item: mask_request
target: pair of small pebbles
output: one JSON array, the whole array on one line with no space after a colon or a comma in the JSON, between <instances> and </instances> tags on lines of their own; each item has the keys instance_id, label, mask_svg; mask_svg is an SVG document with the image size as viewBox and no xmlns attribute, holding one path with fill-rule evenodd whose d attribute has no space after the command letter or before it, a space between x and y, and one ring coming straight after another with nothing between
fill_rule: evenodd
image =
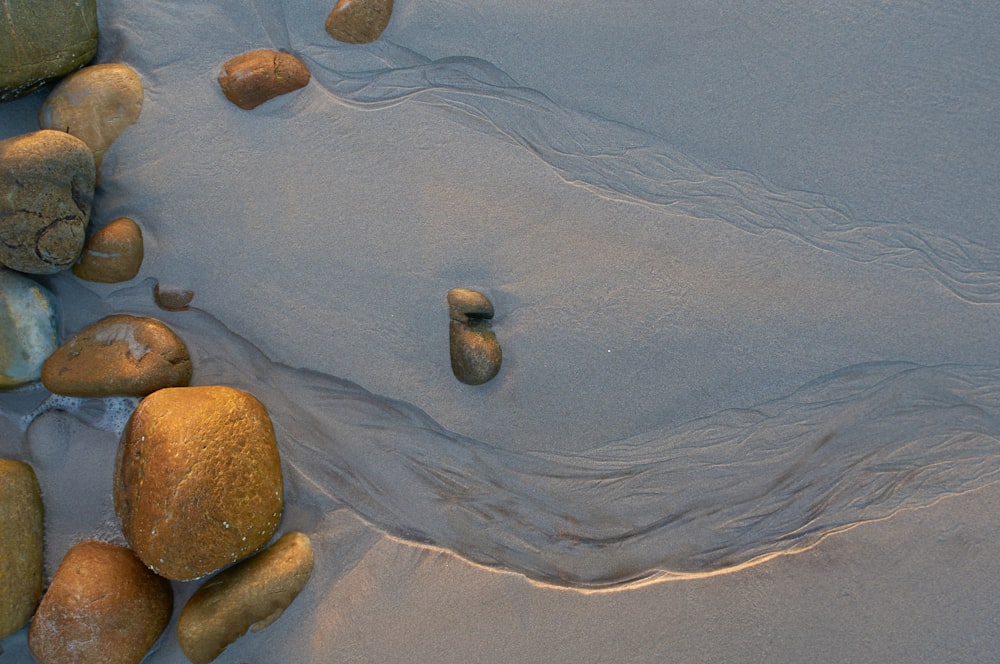
<instances>
[{"instance_id":1,"label":"pair of small pebbles","mask_svg":"<svg viewBox=\"0 0 1000 664\"><path fill-rule=\"evenodd\" d=\"M456 288L448 291L447 298L449 306L449 338L451 365L454 374L459 381L472 385L479 385L487 382L496 376L500 369L502 361L502 351L489 322L494 317L494 307L486 296L476 291L464 288Z\"/></svg>"}]
</instances>

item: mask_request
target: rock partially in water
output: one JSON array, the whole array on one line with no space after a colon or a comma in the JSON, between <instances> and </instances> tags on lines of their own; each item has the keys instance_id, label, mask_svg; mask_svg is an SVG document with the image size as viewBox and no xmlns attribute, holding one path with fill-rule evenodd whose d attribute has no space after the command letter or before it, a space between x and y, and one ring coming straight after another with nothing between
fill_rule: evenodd
<instances>
[{"instance_id":1,"label":"rock partially in water","mask_svg":"<svg viewBox=\"0 0 1000 664\"><path fill-rule=\"evenodd\" d=\"M173 606L173 595L169 582L153 573L127 548L109 543L90 540L77 543L67 552L41 602L30 627L28 642L32 654L41 664L75 662L126 662L138 664L150 650L169 623Z\"/></svg>"},{"instance_id":2,"label":"rock partially in water","mask_svg":"<svg viewBox=\"0 0 1000 664\"><path fill-rule=\"evenodd\" d=\"M326 19L325 30L333 38L347 43L360 44L372 42L380 36L389 23L393 8L393 0L339 0Z\"/></svg>"},{"instance_id":3,"label":"rock partially in water","mask_svg":"<svg viewBox=\"0 0 1000 664\"><path fill-rule=\"evenodd\" d=\"M44 361L58 347L57 314L56 301L51 292L28 277L0 267L0 388L8 388L35 382L40 378Z\"/></svg>"},{"instance_id":4,"label":"rock partially in water","mask_svg":"<svg viewBox=\"0 0 1000 664\"><path fill-rule=\"evenodd\" d=\"M494 315L493 305L485 295L473 290L462 288L456 288L449 291L447 296L450 317L449 332L450 354L453 373L461 382L472 385L478 385L487 382L496 376L502 364L502 351L495 334L491 329L489 321Z\"/></svg>"},{"instance_id":5,"label":"rock partially in water","mask_svg":"<svg viewBox=\"0 0 1000 664\"><path fill-rule=\"evenodd\" d=\"M96 0L48 0L42 1L25 1L3 2L3 10L0 14L0 102L10 101L26 94L48 81L68 73L84 65L96 55L98 39L98 25L96 11Z\"/></svg>"},{"instance_id":6,"label":"rock partially in water","mask_svg":"<svg viewBox=\"0 0 1000 664\"><path fill-rule=\"evenodd\" d=\"M217 658L226 647L248 631L257 632L277 620L303 588L310 577L313 565L313 551L308 537L301 532L289 532L259 554L222 572L204 584L191 598L181 612L178 623L178 639L185 654L193 664L207 664Z\"/></svg>"},{"instance_id":7,"label":"rock partially in water","mask_svg":"<svg viewBox=\"0 0 1000 664\"><path fill-rule=\"evenodd\" d=\"M311 75L304 63L292 54L268 49L259 49L239 55L225 62L217 81L227 99L242 109L249 110L271 99L303 87L308 84Z\"/></svg>"},{"instance_id":8,"label":"rock partially in water","mask_svg":"<svg viewBox=\"0 0 1000 664\"><path fill-rule=\"evenodd\" d=\"M184 343L167 325L153 318L120 314L106 317L75 335L53 352L43 365L41 379L47 389L56 394L78 397L145 396L162 388L187 386L191 380L192 368L189 351Z\"/></svg>"},{"instance_id":9,"label":"rock partially in water","mask_svg":"<svg viewBox=\"0 0 1000 664\"><path fill-rule=\"evenodd\" d=\"M43 593L43 507L39 484L33 469L26 463L9 459L0 459L0 568L0 639L6 638L26 625L34 612Z\"/></svg>"},{"instance_id":10,"label":"rock partially in water","mask_svg":"<svg viewBox=\"0 0 1000 664\"><path fill-rule=\"evenodd\" d=\"M68 76L56 85L43 104L39 112L39 126L43 129L51 129L66 132L83 140L93 152L96 168L100 168L105 153L123 131L136 122L140 114L144 98L141 77L130 67L119 62L89 66Z\"/></svg>"},{"instance_id":11,"label":"rock partially in water","mask_svg":"<svg viewBox=\"0 0 1000 664\"><path fill-rule=\"evenodd\" d=\"M223 386L164 388L146 397L135 410L125 428L118 450L114 475L114 504L125 538L145 564L162 576L175 580L194 580L245 558L263 547L277 528L283 509L283 483L279 456L271 420L263 405L249 393Z\"/></svg>"},{"instance_id":12,"label":"rock partially in water","mask_svg":"<svg viewBox=\"0 0 1000 664\"><path fill-rule=\"evenodd\" d=\"M85 142L62 131L42 130L0 141L0 263L21 272L40 274L49 274L69 268L76 260L82 249L94 194L95 180L94 158Z\"/></svg>"},{"instance_id":13,"label":"rock partially in water","mask_svg":"<svg viewBox=\"0 0 1000 664\"><path fill-rule=\"evenodd\" d=\"M79 262L72 268L75 275L84 280L105 283L116 283L130 280L136 276L141 266L144 254L143 238L141 229L135 221L125 216L114 220L94 233L84 246Z\"/></svg>"}]
</instances>

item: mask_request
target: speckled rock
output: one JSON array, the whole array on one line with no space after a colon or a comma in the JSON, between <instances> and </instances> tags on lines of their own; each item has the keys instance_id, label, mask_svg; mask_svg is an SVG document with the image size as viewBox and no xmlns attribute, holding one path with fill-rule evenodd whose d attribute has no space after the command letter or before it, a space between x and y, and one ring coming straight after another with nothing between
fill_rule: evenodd
<instances>
[{"instance_id":1,"label":"speckled rock","mask_svg":"<svg viewBox=\"0 0 1000 664\"><path fill-rule=\"evenodd\" d=\"M283 488L280 461L271 421L263 405L251 395L228 386L165 388L146 397L134 411L121 437L114 475L114 505L126 539L144 563L163 576L175 580L196 579L245 558L263 547L277 528L283 508Z\"/></svg>"},{"instance_id":2,"label":"speckled rock","mask_svg":"<svg viewBox=\"0 0 1000 664\"><path fill-rule=\"evenodd\" d=\"M84 142L64 132L43 130L0 141L0 263L18 271L39 274L50 274L70 267L77 259L82 249L94 194L95 170L93 155Z\"/></svg>"},{"instance_id":3,"label":"speckled rock","mask_svg":"<svg viewBox=\"0 0 1000 664\"><path fill-rule=\"evenodd\" d=\"M104 542L83 541L74 545L63 559L42 599L29 630L29 648L36 659L43 664L98 662L110 664L139 664L169 623L173 605L172 589L168 581L156 575L144 566L128 548Z\"/></svg>"},{"instance_id":4,"label":"speckled rock","mask_svg":"<svg viewBox=\"0 0 1000 664\"><path fill-rule=\"evenodd\" d=\"M141 77L130 67L119 62L89 66L66 77L54 87L39 111L39 127L66 132L83 140L92 150L96 167L100 168L105 153L122 132L137 120L141 111L144 97Z\"/></svg>"},{"instance_id":5,"label":"speckled rock","mask_svg":"<svg viewBox=\"0 0 1000 664\"><path fill-rule=\"evenodd\" d=\"M393 7L393 0L339 0L327 18L325 25L326 32L335 39L345 42L357 44L372 42L380 36L387 26L390 20Z\"/></svg>"},{"instance_id":6,"label":"speckled rock","mask_svg":"<svg viewBox=\"0 0 1000 664\"><path fill-rule=\"evenodd\" d=\"M194 664L207 664L217 658L227 646L246 633L259 631L277 620L303 588L310 577L313 565L313 551L308 537L301 532L289 532L259 554L220 573L204 584L190 599L181 612L178 623L178 639L187 658Z\"/></svg>"},{"instance_id":7,"label":"speckled rock","mask_svg":"<svg viewBox=\"0 0 1000 664\"><path fill-rule=\"evenodd\" d=\"M56 394L79 397L143 396L163 388L188 386L192 375L192 366L188 349L182 340L165 324L153 318L120 314L106 317L75 335L53 352L43 364L41 379L47 389Z\"/></svg>"},{"instance_id":8,"label":"speckled rock","mask_svg":"<svg viewBox=\"0 0 1000 664\"><path fill-rule=\"evenodd\" d=\"M9 459L0 459L0 568L0 640L27 625L43 593L43 507L39 485L33 469L26 463Z\"/></svg>"},{"instance_id":9,"label":"speckled rock","mask_svg":"<svg viewBox=\"0 0 1000 664\"><path fill-rule=\"evenodd\" d=\"M247 52L230 59L223 66L217 81L227 99L242 109L249 110L273 98L293 91L307 85L311 77L309 70L297 57L289 53L265 49Z\"/></svg>"},{"instance_id":10,"label":"speckled rock","mask_svg":"<svg viewBox=\"0 0 1000 664\"><path fill-rule=\"evenodd\" d=\"M38 1L23 0L3 3L3 9L0 13L0 102L12 100L29 92L47 81L64 75L84 65L95 56L98 40L98 25L96 13L96 0L52 0Z\"/></svg>"},{"instance_id":11,"label":"speckled rock","mask_svg":"<svg viewBox=\"0 0 1000 664\"><path fill-rule=\"evenodd\" d=\"M454 375L463 383L477 385L487 382L496 376L502 364L502 351L495 334L491 329L489 321L494 315L493 305L485 295L473 290L462 288L449 290L448 297L450 322L449 327L449 337L451 364Z\"/></svg>"},{"instance_id":12,"label":"speckled rock","mask_svg":"<svg viewBox=\"0 0 1000 664\"><path fill-rule=\"evenodd\" d=\"M188 309L190 304L193 299L195 294L192 290L170 285L162 285L158 283L154 286L154 301L160 308L169 311L180 311Z\"/></svg>"},{"instance_id":13,"label":"speckled rock","mask_svg":"<svg viewBox=\"0 0 1000 664\"><path fill-rule=\"evenodd\" d=\"M78 263L72 268L75 275L84 280L105 283L116 283L130 280L137 275L142 263L144 252L142 229L131 219L123 217L114 220L95 232L85 244Z\"/></svg>"},{"instance_id":14,"label":"speckled rock","mask_svg":"<svg viewBox=\"0 0 1000 664\"><path fill-rule=\"evenodd\" d=\"M48 356L58 347L57 314L56 301L51 292L30 278L7 269L0 267L0 388L7 388L34 382L40 378L43 364Z\"/></svg>"}]
</instances>

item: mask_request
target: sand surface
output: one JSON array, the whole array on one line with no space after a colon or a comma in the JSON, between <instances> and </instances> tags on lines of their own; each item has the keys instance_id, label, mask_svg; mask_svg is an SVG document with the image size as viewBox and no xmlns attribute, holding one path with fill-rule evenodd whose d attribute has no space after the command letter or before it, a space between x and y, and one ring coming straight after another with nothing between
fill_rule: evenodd
<instances>
[{"instance_id":1,"label":"sand surface","mask_svg":"<svg viewBox=\"0 0 1000 664\"><path fill-rule=\"evenodd\" d=\"M322 31L328 6L317 2L132 3L103 1L99 61L124 61L141 73L147 98L141 116L106 156L93 223L131 215L147 233L147 260L131 288L80 284L68 275L48 280L64 301L67 333L115 310L161 314L196 352L195 382L235 384L259 395L276 419L290 485L285 524L311 534L318 551L316 576L283 619L226 651L220 661L888 661L990 661L1000 650L996 620L1000 382L995 337L1000 321L1000 118L997 114L999 9L991 3L808 3L721 7L659 0L624 12L606 3L399 3L384 38L367 46L337 44ZM49 566L80 536L118 538L107 487L117 438L96 402L74 416L46 412L22 436L11 422L0 453L35 462L46 498ZM505 367L492 383L474 389L456 382L448 367L446 291L455 286L478 288L493 300ZM308 87L246 113L226 102L214 81L222 61L251 48L280 48L299 55L314 73ZM149 300L149 279L193 289L201 312L158 313ZM33 130L36 95L0 108L0 137ZM4 412L23 417L45 394L2 394ZM183 661L171 627L151 662ZM2 644L12 661L25 652L22 632ZM616 588L595 594L551 586ZM178 607L195 587L177 583Z\"/></svg>"}]
</instances>

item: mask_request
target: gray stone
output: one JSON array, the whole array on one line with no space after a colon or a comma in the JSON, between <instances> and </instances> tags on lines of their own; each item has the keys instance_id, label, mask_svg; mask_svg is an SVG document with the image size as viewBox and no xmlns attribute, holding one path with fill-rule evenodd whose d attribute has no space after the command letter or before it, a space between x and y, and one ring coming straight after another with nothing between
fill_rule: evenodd
<instances>
[{"instance_id":1,"label":"gray stone","mask_svg":"<svg viewBox=\"0 0 1000 664\"><path fill-rule=\"evenodd\" d=\"M0 388L9 388L37 381L40 377L43 364L48 357L58 346L57 311L55 298L48 290L28 277L0 267Z\"/></svg>"},{"instance_id":2,"label":"gray stone","mask_svg":"<svg viewBox=\"0 0 1000 664\"><path fill-rule=\"evenodd\" d=\"M96 173L94 159L89 147L79 139L61 131L42 130L0 141L0 263L18 271L37 274L49 274L69 268L76 261L83 247L93 199Z\"/></svg>"}]
</instances>

